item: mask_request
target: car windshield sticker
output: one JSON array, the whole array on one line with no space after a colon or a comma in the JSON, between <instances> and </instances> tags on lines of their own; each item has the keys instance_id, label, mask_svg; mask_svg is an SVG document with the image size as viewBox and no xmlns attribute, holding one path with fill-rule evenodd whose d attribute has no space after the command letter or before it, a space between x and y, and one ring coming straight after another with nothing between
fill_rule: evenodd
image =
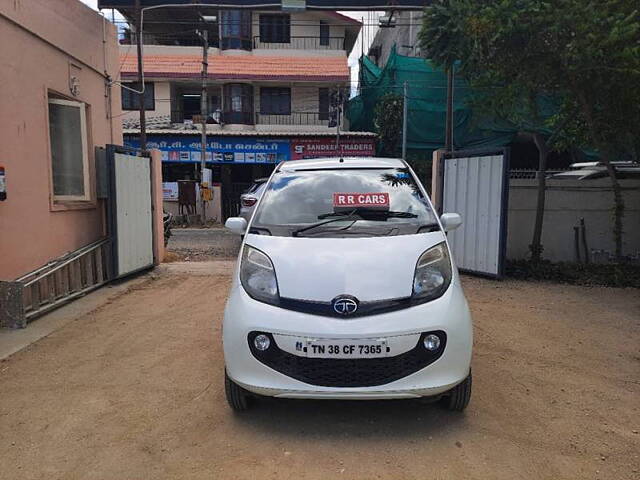
<instances>
[{"instance_id":1,"label":"car windshield sticker","mask_svg":"<svg viewBox=\"0 0 640 480\"><path fill-rule=\"evenodd\" d=\"M370 208L389 209L389 193L333 193L333 204L334 208Z\"/></svg>"}]
</instances>

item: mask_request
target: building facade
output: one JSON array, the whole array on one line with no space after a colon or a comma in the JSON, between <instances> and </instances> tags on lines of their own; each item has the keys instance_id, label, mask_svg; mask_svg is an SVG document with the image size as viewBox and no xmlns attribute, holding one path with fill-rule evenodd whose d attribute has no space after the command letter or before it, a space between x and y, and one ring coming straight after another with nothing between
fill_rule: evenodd
<instances>
[{"instance_id":1,"label":"building facade","mask_svg":"<svg viewBox=\"0 0 640 480\"><path fill-rule=\"evenodd\" d=\"M222 217L234 214L240 194L254 179L268 175L279 161L330 155L373 155L375 134L364 132L350 132L339 107L348 98L350 75L347 58L361 29L361 23L332 11L287 13L279 11L219 10L204 7L196 9L177 9L168 7L148 12L143 25L143 61L148 148L160 148L163 156L163 179L167 184L168 195L175 191L175 181L198 178L201 158L200 138L203 43L197 32L207 31L209 41L207 87L208 104L206 164L212 171L213 184L221 184ZM122 92L123 122L126 145L140 147L138 64L134 12L120 9L128 22L122 35L120 51L121 73L124 84Z\"/></svg>"},{"instance_id":2,"label":"building facade","mask_svg":"<svg viewBox=\"0 0 640 480\"><path fill-rule=\"evenodd\" d=\"M395 20L396 26L392 28L379 28L372 42L368 52L369 58L375 62L377 66L381 68L385 66L394 47L399 55L414 57L421 57L421 51L418 42L418 34L421 27L423 14L422 11L397 11L392 15Z\"/></svg>"},{"instance_id":3,"label":"building facade","mask_svg":"<svg viewBox=\"0 0 640 480\"><path fill-rule=\"evenodd\" d=\"M123 143L120 113L120 89L111 85L118 75L119 55L116 29L99 14L80 2L61 0L22 0L18 2L0 2L0 80L2 87L0 98L0 166L4 167L7 197L0 202L0 280L13 280L68 252L73 251L98 239L105 234L103 205L96 195L95 147Z\"/></svg>"}]
</instances>

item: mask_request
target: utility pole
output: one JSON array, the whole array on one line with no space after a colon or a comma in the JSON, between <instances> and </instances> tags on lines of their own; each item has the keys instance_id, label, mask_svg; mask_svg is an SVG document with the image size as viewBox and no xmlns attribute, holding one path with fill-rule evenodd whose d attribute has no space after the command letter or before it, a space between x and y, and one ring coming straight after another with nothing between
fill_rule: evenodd
<instances>
[{"instance_id":1,"label":"utility pole","mask_svg":"<svg viewBox=\"0 0 640 480\"><path fill-rule=\"evenodd\" d=\"M452 63L447 70L447 98L446 115L445 138L445 148L446 152L453 152L453 99L454 77L454 66Z\"/></svg>"},{"instance_id":2,"label":"utility pole","mask_svg":"<svg viewBox=\"0 0 640 480\"><path fill-rule=\"evenodd\" d=\"M208 29L203 29L199 34L203 42L202 78L201 105L201 157L200 180L201 205L202 213L202 224L204 225L206 221L205 211L206 209L206 203L203 190L204 174L206 166L207 129L208 107L207 87L208 73L208 50L209 46L208 39Z\"/></svg>"},{"instance_id":3,"label":"utility pole","mask_svg":"<svg viewBox=\"0 0 640 480\"><path fill-rule=\"evenodd\" d=\"M408 85L406 80L403 85L403 126L402 149L402 159L406 161L407 155L407 134L408 112Z\"/></svg>"},{"instance_id":4,"label":"utility pole","mask_svg":"<svg viewBox=\"0 0 640 480\"><path fill-rule=\"evenodd\" d=\"M137 45L138 80L140 87L140 93L138 94L139 104L140 128L140 149L145 153L147 149L146 124L145 97L145 91L143 69L142 44L143 46L142 17L141 0L136 0L135 4L136 12L136 23Z\"/></svg>"},{"instance_id":5,"label":"utility pole","mask_svg":"<svg viewBox=\"0 0 640 480\"><path fill-rule=\"evenodd\" d=\"M340 147L340 129L342 101L342 95L340 89L337 89L335 99L336 97L336 129L337 127L336 134L336 154L340 157L342 157L342 153Z\"/></svg>"}]
</instances>

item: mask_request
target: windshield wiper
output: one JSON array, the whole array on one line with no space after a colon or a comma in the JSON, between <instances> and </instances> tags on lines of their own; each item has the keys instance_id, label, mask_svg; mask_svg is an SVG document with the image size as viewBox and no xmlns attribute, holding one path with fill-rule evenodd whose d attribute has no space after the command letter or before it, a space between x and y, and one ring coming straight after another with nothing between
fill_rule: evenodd
<instances>
[{"instance_id":1,"label":"windshield wiper","mask_svg":"<svg viewBox=\"0 0 640 480\"><path fill-rule=\"evenodd\" d=\"M350 216L356 214L363 218L367 217L382 218L386 219L389 218L417 218L419 215L409 212L385 210L381 210L366 208L358 208L350 212L334 212L318 215L318 219L340 216Z\"/></svg>"},{"instance_id":2,"label":"windshield wiper","mask_svg":"<svg viewBox=\"0 0 640 480\"><path fill-rule=\"evenodd\" d=\"M440 231L440 228L438 224L434 222L435 223L431 223L419 225L416 233L428 233L433 232Z\"/></svg>"},{"instance_id":3,"label":"windshield wiper","mask_svg":"<svg viewBox=\"0 0 640 480\"><path fill-rule=\"evenodd\" d=\"M304 232L324 225L340 221L354 220L351 224L344 228L344 230L349 228L358 220L385 220L389 218L417 218L418 215L410 212L383 210L359 207L350 211L345 211L331 212L319 215L317 218L323 221L292 231L292 236L295 237Z\"/></svg>"},{"instance_id":4,"label":"windshield wiper","mask_svg":"<svg viewBox=\"0 0 640 480\"><path fill-rule=\"evenodd\" d=\"M323 218L327 218L327 216L335 216L335 218L312 224L308 226L294 230L291 233L293 237L295 237L304 232L324 225L340 221L349 220L355 220L349 227L358 220L362 218L356 214L356 210L353 210L349 212L341 212L322 215L318 216L319 219Z\"/></svg>"}]
</instances>

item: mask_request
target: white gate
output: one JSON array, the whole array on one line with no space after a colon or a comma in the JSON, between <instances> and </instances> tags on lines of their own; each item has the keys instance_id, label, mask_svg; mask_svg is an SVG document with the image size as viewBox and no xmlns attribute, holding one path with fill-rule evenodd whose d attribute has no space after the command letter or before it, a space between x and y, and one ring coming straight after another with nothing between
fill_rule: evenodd
<instances>
[{"instance_id":1,"label":"white gate","mask_svg":"<svg viewBox=\"0 0 640 480\"><path fill-rule=\"evenodd\" d=\"M459 213L464 221L460 228L449 233L448 237L454 258L460 270L489 276L500 277L503 273L506 247L508 186L508 150L503 150L496 152L455 152L444 159L442 191L442 211Z\"/></svg>"},{"instance_id":2,"label":"white gate","mask_svg":"<svg viewBox=\"0 0 640 480\"><path fill-rule=\"evenodd\" d=\"M109 146L107 153L107 164L109 172L109 200L108 217L113 245L112 255L113 261L113 277L118 278L150 267L154 264L153 249L153 232L151 178L151 158L147 156L142 156L139 152L121 147Z\"/></svg>"}]
</instances>

